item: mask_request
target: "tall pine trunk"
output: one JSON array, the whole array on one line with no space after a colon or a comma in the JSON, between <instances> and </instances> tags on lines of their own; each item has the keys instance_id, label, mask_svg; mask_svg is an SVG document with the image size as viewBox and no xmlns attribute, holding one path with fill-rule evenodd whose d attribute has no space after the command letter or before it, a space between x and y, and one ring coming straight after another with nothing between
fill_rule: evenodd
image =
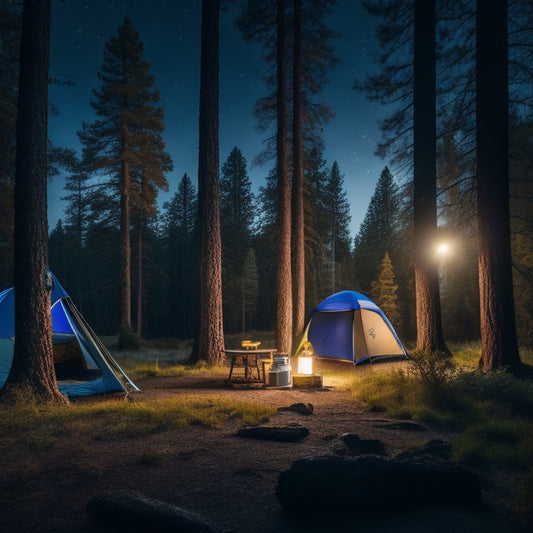
<instances>
[{"instance_id":1,"label":"tall pine trunk","mask_svg":"<svg viewBox=\"0 0 533 533\"><path fill-rule=\"evenodd\" d=\"M434 251L437 223L436 188L436 89L435 66L436 62L435 45L435 0L415 0L414 5L414 184L414 250L417 328L417 351L450 355L444 340L442 329L439 287L438 266Z\"/></svg>"},{"instance_id":2,"label":"tall pine trunk","mask_svg":"<svg viewBox=\"0 0 533 533\"><path fill-rule=\"evenodd\" d=\"M121 181L120 211L121 255L121 329L124 331L131 330L131 253L130 230L130 175L128 162L124 161L122 166ZM123 129L126 130L126 125Z\"/></svg>"},{"instance_id":3,"label":"tall pine trunk","mask_svg":"<svg viewBox=\"0 0 533 533\"><path fill-rule=\"evenodd\" d=\"M200 109L199 126L199 155L198 176L199 210L201 233L200 286L200 328L198 340L198 357L213 365L222 362L224 345L222 300L222 254L220 220L219 149L219 28L220 0L202 0L201 58Z\"/></svg>"},{"instance_id":4,"label":"tall pine trunk","mask_svg":"<svg viewBox=\"0 0 533 533\"><path fill-rule=\"evenodd\" d=\"M482 370L492 370L507 367L521 367L515 327L510 236L508 138L508 83L507 2L503 0L489 2L477 0L477 61L476 65L477 87L477 192L478 210L481 355L479 366Z\"/></svg>"},{"instance_id":5,"label":"tall pine trunk","mask_svg":"<svg viewBox=\"0 0 533 533\"><path fill-rule=\"evenodd\" d=\"M301 0L294 0L294 54L293 77L293 184L292 194L293 208L294 262L294 335L299 336L303 333L305 318L305 254L304 193L304 187L303 183L304 177L302 118L302 39Z\"/></svg>"},{"instance_id":6,"label":"tall pine trunk","mask_svg":"<svg viewBox=\"0 0 533 533\"><path fill-rule=\"evenodd\" d=\"M66 399L59 391L54 369L49 288L46 283L52 280L46 275L48 260L47 184L47 126L48 82L51 0L25 0L23 5L17 131L15 202L15 343L12 367L2 394L8 395L17 388L29 389L36 399L48 402L67 403Z\"/></svg>"},{"instance_id":7,"label":"tall pine trunk","mask_svg":"<svg viewBox=\"0 0 533 533\"><path fill-rule=\"evenodd\" d=\"M277 315L275 336L278 351L290 354L292 349L292 284L291 261L291 188L288 170L287 127L286 74L285 23L285 5L284 0L277 0L277 147L277 230L278 234L277 295Z\"/></svg>"}]
</instances>

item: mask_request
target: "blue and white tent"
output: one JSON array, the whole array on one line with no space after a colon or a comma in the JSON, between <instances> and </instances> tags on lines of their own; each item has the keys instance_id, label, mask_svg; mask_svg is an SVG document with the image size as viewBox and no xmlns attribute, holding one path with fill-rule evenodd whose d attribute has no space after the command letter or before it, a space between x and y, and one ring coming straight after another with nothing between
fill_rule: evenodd
<instances>
[{"instance_id":1,"label":"blue and white tent","mask_svg":"<svg viewBox=\"0 0 533 533\"><path fill-rule=\"evenodd\" d=\"M52 336L54 355L54 363L59 390L65 395L70 397L115 392L126 392L139 391L138 387L131 381L113 358L102 342L90 327L57 279L52 275L53 284L51 295ZM0 389L5 385L12 363L15 339L14 314L14 287L0 293Z\"/></svg>"},{"instance_id":2,"label":"blue and white tent","mask_svg":"<svg viewBox=\"0 0 533 533\"><path fill-rule=\"evenodd\" d=\"M300 346L304 345L307 341L311 343L314 353L319 357L343 360L357 364L368 361L374 361L387 358L407 358L407 353L393 327L381 309L369 297L354 291L343 291L332 295L324 300L314 309Z\"/></svg>"}]
</instances>

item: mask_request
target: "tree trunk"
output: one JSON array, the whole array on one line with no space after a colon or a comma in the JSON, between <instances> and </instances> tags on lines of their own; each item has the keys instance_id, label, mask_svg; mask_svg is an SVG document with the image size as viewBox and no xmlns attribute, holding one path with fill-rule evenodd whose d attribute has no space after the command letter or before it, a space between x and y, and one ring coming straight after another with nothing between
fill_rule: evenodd
<instances>
[{"instance_id":1,"label":"tree trunk","mask_svg":"<svg viewBox=\"0 0 533 533\"><path fill-rule=\"evenodd\" d=\"M305 324L305 244L304 203L303 198L304 190L303 183L304 175L303 152L302 117L302 59L301 0L294 0L294 54L293 79L293 198L294 271L294 333L297 337L301 336Z\"/></svg>"},{"instance_id":2,"label":"tree trunk","mask_svg":"<svg viewBox=\"0 0 533 533\"><path fill-rule=\"evenodd\" d=\"M277 290L277 316L275 337L278 351L290 354L292 349L292 284L291 261L291 190L288 172L287 136L286 85L285 16L285 7L284 0L277 0L277 187L278 191L277 220L278 243Z\"/></svg>"},{"instance_id":3,"label":"tree trunk","mask_svg":"<svg viewBox=\"0 0 533 533\"><path fill-rule=\"evenodd\" d=\"M200 291L200 328L198 340L198 354L200 359L205 360L210 364L222 363L224 344L222 298L222 269L221 260L222 254L220 224L219 148L218 130L219 126L219 26L220 0L203 0L202 5L200 110L199 127L199 163L198 167L199 211L201 228Z\"/></svg>"},{"instance_id":4,"label":"tree trunk","mask_svg":"<svg viewBox=\"0 0 533 533\"><path fill-rule=\"evenodd\" d=\"M51 7L50 0L25 0L23 6L17 130L15 208L15 333L16 339L12 367L2 394L9 396L16 389L29 390L37 401L67 403L66 399L59 391L54 369L50 304L50 293L46 284L52 280L47 275L48 251L47 192L47 122L49 47Z\"/></svg>"},{"instance_id":5,"label":"tree trunk","mask_svg":"<svg viewBox=\"0 0 533 533\"><path fill-rule=\"evenodd\" d=\"M478 212L481 349L479 367L483 370L492 370L507 367L521 367L515 328L511 254L509 208L508 113L507 2L503 0L489 2L477 0L477 62L476 66L477 86L477 190Z\"/></svg>"},{"instance_id":6,"label":"tree trunk","mask_svg":"<svg viewBox=\"0 0 533 533\"><path fill-rule=\"evenodd\" d=\"M417 351L450 355L444 340L442 330L438 270L438 264L434 252L437 223L436 190L436 117L435 104L436 95L435 62L435 0L415 0L414 7L414 133L414 250L417 326Z\"/></svg>"},{"instance_id":7,"label":"tree trunk","mask_svg":"<svg viewBox=\"0 0 533 533\"><path fill-rule=\"evenodd\" d=\"M130 180L129 163L124 160L122 170L122 176L120 205L121 213L120 223L121 241L121 270L120 274L121 278L121 329L126 330L131 329L131 254L130 231Z\"/></svg>"}]
</instances>

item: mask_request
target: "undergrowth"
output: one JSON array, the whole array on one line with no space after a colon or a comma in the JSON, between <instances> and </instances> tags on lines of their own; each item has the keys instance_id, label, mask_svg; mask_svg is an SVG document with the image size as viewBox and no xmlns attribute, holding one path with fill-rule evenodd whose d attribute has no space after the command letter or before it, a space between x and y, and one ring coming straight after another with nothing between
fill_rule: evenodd
<instances>
[{"instance_id":1,"label":"undergrowth","mask_svg":"<svg viewBox=\"0 0 533 533\"><path fill-rule=\"evenodd\" d=\"M414 354L407 368L390 372L376 373L354 378L351 388L354 396L366 404L370 410L385 412L395 418L410 419L455 431L458 435L452 446L452 461L466 465L480 467L505 466L516 470L517 474L525 472L522 483L516 491L526 514L533 513L533 499L528 491L533 485L533 385L532 379L518 378L504 371L481 373L476 370L479 357L479 347L467 346L461 348L451 359ZM527 491L530 497L523 496Z\"/></svg>"}]
</instances>

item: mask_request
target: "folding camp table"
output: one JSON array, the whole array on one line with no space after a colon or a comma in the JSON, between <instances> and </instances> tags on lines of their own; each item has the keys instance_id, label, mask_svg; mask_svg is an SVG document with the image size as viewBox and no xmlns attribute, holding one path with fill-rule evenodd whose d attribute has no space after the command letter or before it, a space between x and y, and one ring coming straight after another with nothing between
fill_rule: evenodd
<instances>
[{"instance_id":1,"label":"folding camp table","mask_svg":"<svg viewBox=\"0 0 533 533\"><path fill-rule=\"evenodd\" d=\"M230 369L227 383L254 383L265 382L265 369L266 363L271 362L273 357L277 352L276 348L268 349L259 349L249 349L223 350L230 363ZM242 369L242 373L234 377L234 369Z\"/></svg>"}]
</instances>

